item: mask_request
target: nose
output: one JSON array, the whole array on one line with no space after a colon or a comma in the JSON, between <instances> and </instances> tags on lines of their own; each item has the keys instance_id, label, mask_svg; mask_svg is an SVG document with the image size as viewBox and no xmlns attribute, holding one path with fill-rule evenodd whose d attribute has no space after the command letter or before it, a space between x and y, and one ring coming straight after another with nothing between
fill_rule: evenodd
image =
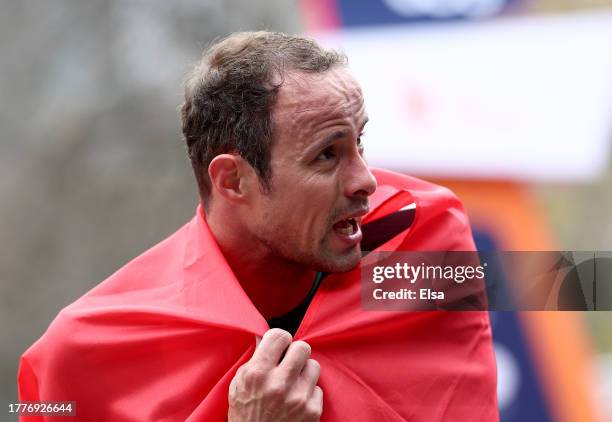
<instances>
[{"instance_id":1,"label":"nose","mask_svg":"<svg viewBox=\"0 0 612 422\"><path fill-rule=\"evenodd\" d=\"M364 199L373 194L377 187L377 182L369 168L363 156L359 155L353 160L353 164L348 168L347 181L345 187L345 195L350 198L359 197Z\"/></svg>"}]
</instances>

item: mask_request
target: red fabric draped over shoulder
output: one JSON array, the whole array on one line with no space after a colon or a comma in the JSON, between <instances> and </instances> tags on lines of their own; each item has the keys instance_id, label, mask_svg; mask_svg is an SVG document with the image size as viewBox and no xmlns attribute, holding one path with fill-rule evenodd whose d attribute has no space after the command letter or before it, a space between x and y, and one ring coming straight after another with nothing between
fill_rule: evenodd
<instances>
[{"instance_id":1,"label":"red fabric draped over shoulder","mask_svg":"<svg viewBox=\"0 0 612 422\"><path fill-rule=\"evenodd\" d=\"M248 298L222 256L206 224L201 208L193 219L174 234L127 265L58 314L44 335L23 354L18 377L20 401L76 401L76 421L136 421L165 420L212 421L226 419L228 386L238 367L251 357L256 341L269 327ZM496 372L487 312L373 312L362 309L359 269L347 273L329 275L320 286L295 336L312 344L312 357L320 362L322 369L319 384L325 393L322 421L439 421L446 420L497 421ZM371 210L364 223L415 202L417 212L412 226L378 248L387 251L441 251L474 249L469 223L460 202L449 190L411 177L374 169L379 187L371 199ZM23 420L53 420L49 417L23 417Z\"/></svg>"}]
</instances>

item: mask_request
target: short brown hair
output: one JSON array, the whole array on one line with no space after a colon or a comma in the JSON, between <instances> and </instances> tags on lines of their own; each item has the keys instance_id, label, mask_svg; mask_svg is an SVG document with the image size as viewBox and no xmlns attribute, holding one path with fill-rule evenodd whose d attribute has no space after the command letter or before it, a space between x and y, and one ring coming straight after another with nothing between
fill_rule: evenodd
<instances>
[{"instance_id":1,"label":"short brown hair","mask_svg":"<svg viewBox=\"0 0 612 422\"><path fill-rule=\"evenodd\" d=\"M215 43L208 49L187 78L185 84L185 101L181 108L182 130L202 200L206 199L210 193L211 186L208 174L208 166L215 156L225 153L238 153L257 171L263 190L269 190L271 173L270 162L273 128L271 110L287 70L296 70L311 73L321 73L338 64L345 65L347 61L345 55L332 50L326 50L310 39L276 32L259 31L234 33Z\"/></svg>"}]
</instances>

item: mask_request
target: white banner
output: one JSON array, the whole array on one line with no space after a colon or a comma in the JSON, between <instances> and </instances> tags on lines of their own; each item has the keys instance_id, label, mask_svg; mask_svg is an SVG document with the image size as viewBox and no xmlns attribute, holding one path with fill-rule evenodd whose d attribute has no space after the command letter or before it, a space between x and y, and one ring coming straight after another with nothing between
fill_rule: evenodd
<instances>
[{"instance_id":1,"label":"white banner","mask_svg":"<svg viewBox=\"0 0 612 422\"><path fill-rule=\"evenodd\" d=\"M370 120L366 128L366 151L370 164L426 176L493 178L529 180L591 180L606 167L612 135L612 11L536 17L519 17L481 22L464 22L354 29L314 35L325 45L342 49L349 56L349 65L362 85Z\"/></svg>"}]
</instances>

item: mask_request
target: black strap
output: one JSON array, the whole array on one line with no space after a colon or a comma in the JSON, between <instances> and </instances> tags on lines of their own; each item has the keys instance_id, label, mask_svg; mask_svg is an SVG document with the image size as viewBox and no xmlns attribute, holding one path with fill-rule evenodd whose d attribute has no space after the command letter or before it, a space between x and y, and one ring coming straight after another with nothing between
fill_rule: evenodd
<instances>
[{"instance_id":1,"label":"black strap","mask_svg":"<svg viewBox=\"0 0 612 422\"><path fill-rule=\"evenodd\" d=\"M279 317L271 318L268 321L270 328L280 328L289 332L294 336L305 314L307 309L326 274L322 272L317 272L312 286L309 292L303 301L296 307L287 313Z\"/></svg>"}]
</instances>

